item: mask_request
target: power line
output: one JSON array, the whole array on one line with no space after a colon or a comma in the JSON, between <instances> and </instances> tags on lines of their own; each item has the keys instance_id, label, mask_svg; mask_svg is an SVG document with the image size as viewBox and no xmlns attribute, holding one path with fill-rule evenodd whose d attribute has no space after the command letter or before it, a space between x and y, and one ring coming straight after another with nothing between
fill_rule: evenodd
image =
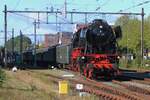
<instances>
[{"instance_id":1,"label":"power line","mask_svg":"<svg viewBox=\"0 0 150 100\"><path fill-rule=\"evenodd\" d=\"M102 7L109 3L111 1L109 0L108 0L102 4L101 7Z\"/></svg>"},{"instance_id":2,"label":"power line","mask_svg":"<svg viewBox=\"0 0 150 100\"><path fill-rule=\"evenodd\" d=\"M17 14L20 13L34 13L32 14L37 13L48 13L56 15L57 17L58 18L66 22L67 23L72 23L73 25L73 23L69 21L65 18L60 17L58 14L61 14L63 12L56 10L58 11L52 11L54 12L48 11L17 11L9 10L6 12L10 13L25 17L25 18L29 18L34 20L39 18L35 18L21 14ZM103 15L110 14L117 14L132 15L141 15L141 13L120 13L106 12L78 12L72 11L68 11L65 13L72 14L79 14L84 15L89 14L87 15L95 14L99 14ZM51 24L43 21L44 20L39 19L40 23L36 23L38 24L42 23L40 22L47 24L45 23L49 24ZM58 24L59 24L59 23L57 23L57 20L55 24ZM62 23L60 21L60 25L61 24L64 24Z\"/></svg>"},{"instance_id":3,"label":"power line","mask_svg":"<svg viewBox=\"0 0 150 100\"><path fill-rule=\"evenodd\" d=\"M35 18L28 16L20 14L15 13L11 13L13 14L24 17L28 19L28 18L33 20L37 20L37 18ZM39 20L40 22L45 23L46 23L46 22L40 19Z\"/></svg>"},{"instance_id":4,"label":"power line","mask_svg":"<svg viewBox=\"0 0 150 100\"><path fill-rule=\"evenodd\" d=\"M68 11L65 13L70 14L83 14L81 15L88 14L106 14L111 15L109 14L114 15L141 15L141 13L134 13L128 12L130 13L116 12L89 12L85 11L87 12L81 11L75 11L77 12L73 11ZM55 12L47 11L19 11L7 10L8 13L47 13L53 14L56 13L54 14L59 13L61 14L63 12L59 11L53 11Z\"/></svg>"},{"instance_id":5,"label":"power line","mask_svg":"<svg viewBox=\"0 0 150 100\"><path fill-rule=\"evenodd\" d=\"M61 22L58 22L57 24L74 24L69 21L66 18L65 19L60 17L60 16L57 15L58 18L66 22L66 23L61 23ZM47 23L46 21L43 21L43 20L39 19L39 22L37 22L37 24L51 24L52 26L56 27L54 24L56 24L56 23ZM36 20L37 18L33 18L33 17L27 16L22 14L18 14L18 13L12 13L12 14L15 14L15 15L22 16L22 17L29 18L29 19ZM27 30L29 27L27 27L23 29L24 31ZM55 16L56 16L56 15ZM39 22L40 22L40 23ZM53 30L54 30L54 29ZM57 30L56 30L57 31Z\"/></svg>"},{"instance_id":6,"label":"power line","mask_svg":"<svg viewBox=\"0 0 150 100\"><path fill-rule=\"evenodd\" d=\"M22 0L18 0L13 10L17 10L16 9L19 5Z\"/></svg>"},{"instance_id":7,"label":"power line","mask_svg":"<svg viewBox=\"0 0 150 100\"><path fill-rule=\"evenodd\" d=\"M96 11L100 10L103 6L107 5L110 1L111 0L108 0L101 5L97 7L95 11ZM98 2L98 1L97 0L97 2Z\"/></svg>"},{"instance_id":8,"label":"power line","mask_svg":"<svg viewBox=\"0 0 150 100\"><path fill-rule=\"evenodd\" d=\"M150 0L149 0L142 2L138 4L134 5L123 10L118 11L121 12L131 9L132 9L136 7L137 7L150 3Z\"/></svg>"},{"instance_id":9,"label":"power line","mask_svg":"<svg viewBox=\"0 0 150 100\"><path fill-rule=\"evenodd\" d=\"M35 20L37 19L29 16L28 16L16 13L11 13L13 14L27 18L34 20ZM28 29L32 26L28 26L24 28L23 27L23 31L29 30ZM48 24L46 22L40 19L41 20L39 20L41 24ZM56 26L52 24L51 26L55 27ZM54 30L56 29L52 28L50 29ZM38 25L38 22L37 23Z\"/></svg>"}]
</instances>

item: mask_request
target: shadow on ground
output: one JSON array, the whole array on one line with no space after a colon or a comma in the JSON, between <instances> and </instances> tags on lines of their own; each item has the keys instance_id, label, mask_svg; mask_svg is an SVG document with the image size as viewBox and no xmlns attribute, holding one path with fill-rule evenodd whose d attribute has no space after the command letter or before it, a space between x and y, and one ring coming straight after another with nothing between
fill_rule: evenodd
<instances>
[{"instance_id":1,"label":"shadow on ground","mask_svg":"<svg viewBox=\"0 0 150 100\"><path fill-rule=\"evenodd\" d=\"M134 71L129 70L131 71L127 70L121 70L121 72L122 74L116 78L114 79L121 81L123 81L136 80L134 79L139 80L144 80L145 78L149 78L150 80L150 72L139 72L132 70Z\"/></svg>"}]
</instances>

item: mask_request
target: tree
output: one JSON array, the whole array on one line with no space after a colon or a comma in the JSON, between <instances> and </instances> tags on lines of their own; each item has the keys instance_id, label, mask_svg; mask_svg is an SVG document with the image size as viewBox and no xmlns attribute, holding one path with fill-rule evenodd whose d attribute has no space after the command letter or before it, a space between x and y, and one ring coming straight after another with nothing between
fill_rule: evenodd
<instances>
[{"instance_id":1,"label":"tree","mask_svg":"<svg viewBox=\"0 0 150 100\"><path fill-rule=\"evenodd\" d=\"M37 47L38 48L44 48L45 46L43 43L42 44L38 44Z\"/></svg>"},{"instance_id":2,"label":"tree","mask_svg":"<svg viewBox=\"0 0 150 100\"><path fill-rule=\"evenodd\" d=\"M123 36L122 40L119 41L119 45L123 47L127 47L127 49L131 49L135 52L136 52L140 49L137 49L137 46L139 46L139 42L141 35L141 22L138 18L134 17L124 16L120 16L122 17L118 18L115 24L115 25L119 25L117 24L121 25L122 30L123 34ZM144 37L145 47L148 47L149 43L149 41L148 41L150 38L148 37L147 37L150 30L148 27L149 27L148 24L148 23L145 19L144 30Z\"/></svg>"},{"instance_id":3,"label":"tree","mask_svg":"<svg viewBox=\"0 0 150 100\"><path fill-rule=\"evenodd\" d=\"M23 46L22 50L26 50L29 46L30 48L31 43L32 43L30 38L26 36L22 35L22 48ZM15 51L19 52L20 50L20 41L21 37L19 36L18 36L14 38L14 51ZM10 39L6 42L6 46L8 51L12 51L12 45L13 39L12 38Z\"/></svg>"},{"instance_id":4,"label":"tree","mask_svg":"<svg viewBox=\"0 0 150 100\"><path fill-rule=\"evenodd\" d=\"M115 25L121 25L123 36L121 40L120 40L118 44L119 44L119 49L121 52L122 53L130 53L135 54L136 58L135 63L133 65L137 64L137 66L140 66L141 62L141 20L140 20L136 17L135 16L131 17L127 16L122 16L116 20ZM150 16L148 16L144 21L144 32L143 36L144 35L143 39L144 49L149 48L150 48L150 40L149 42L150 38Z\"/></svg>"},{"instance_id":5,"label":"tree","mask_svg":"<svg viewBox=\"0 0 150 100\"><path fill-rule=\"evenodd\" d=\"M123 47L125 47L129 50L130 49L134 51L137 51L136 47L138 44L139 39L140 41L140 31L141 33L140 29L141 25L140 23L142 22L135 17L124 16L120 16L122 17L118 18L115 24L116 25L121 25L123 36L122 40L119 41L119 45Z\"/></svg>"},{"instance_id":6,"label":"tree","mask_svg":"<svg viewBox=\"0 0 150 100\"><path fill-rule=\"evenodd\" d=\"M148 16L144 21L144 43L145 41L144 46L146 48L150 48L150 40L149 42L150 38L150 16Z\"/></svg>"}]
</instances>

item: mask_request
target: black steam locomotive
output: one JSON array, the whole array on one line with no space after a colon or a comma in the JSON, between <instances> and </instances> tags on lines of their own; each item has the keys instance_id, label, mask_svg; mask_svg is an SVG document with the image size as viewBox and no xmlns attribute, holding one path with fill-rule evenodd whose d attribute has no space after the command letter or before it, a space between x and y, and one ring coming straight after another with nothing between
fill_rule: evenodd
<instances>
[{"instance_id":1,"label":"black steam locomotive","mask_svg":"<svg viewBox=\"0 0 150 100\"><path fill-rule=\"evenodd\" d=\"M93 22L81 28L74 34L72 44L73 42L73 46L71 54L71 69L78 71L84 75L89 78L102 77L106 76L109 77L116 76L118 73L118 63L119 61L117 53L117 39L120 38L121 38L122 34L121 35L121 30L120 26L118 26L113 29L112 28L106 21L99 19L95 19Z\"/></svg>"}]
</instances>

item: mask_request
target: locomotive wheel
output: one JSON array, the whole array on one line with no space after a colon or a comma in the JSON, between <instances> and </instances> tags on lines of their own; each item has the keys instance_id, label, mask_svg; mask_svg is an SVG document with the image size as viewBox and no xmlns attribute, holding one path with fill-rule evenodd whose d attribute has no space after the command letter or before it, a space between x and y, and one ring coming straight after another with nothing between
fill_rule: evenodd
<instances>
[{"instance_id":1,"label":"locomotive wheel","mask_svg":"<svg viewBox=\"0 0 150 100\"><path fill-rule=\"evenodd\" d=\"M90 69L88 71L88 78L91 79L93 78L93 71L94 70Z\"/></svg>"},{"instance_id":2,"label":"locomotive wheel","mask_svg":"<svg viewBox=\"0 0 150 100\"><path fill-rule=\"evenodd\" d=\"M80 67L77 67L77 71L80 72Z\"/></svg>"},{"instance_id":3,"label":"locomotive wheel","mask_svg":"<svg viewBox=\"0 0 150 100\"><path fill-rule=\"evenodd\" d=\"M80 72L81 74L80 65L78 64L77 63L76 68L77 72Z\"/></svg>"},{"instance_id":4,"label":"locomotive wheel","mask_svg":"<svg viewBox=\"0 0 150 100\"><path fill-rule=\"evenodd\" d=\"M94 68L93 70L94 66L93 64L89 64L87 67L87 78L92 79L96 78L96 75L94 73Z\"/></svg>"},{"instance_id":5,"label":"locomotive wheel","mask_svg":"<svg viewBox=\"0 0 150 100\"><path fill-rule=\"evenodd\" d=\"M84 70L83 65L82 67L79 63L77 67L78 72L79 72L84 75Z\"/></svg>"}]
</instances>

